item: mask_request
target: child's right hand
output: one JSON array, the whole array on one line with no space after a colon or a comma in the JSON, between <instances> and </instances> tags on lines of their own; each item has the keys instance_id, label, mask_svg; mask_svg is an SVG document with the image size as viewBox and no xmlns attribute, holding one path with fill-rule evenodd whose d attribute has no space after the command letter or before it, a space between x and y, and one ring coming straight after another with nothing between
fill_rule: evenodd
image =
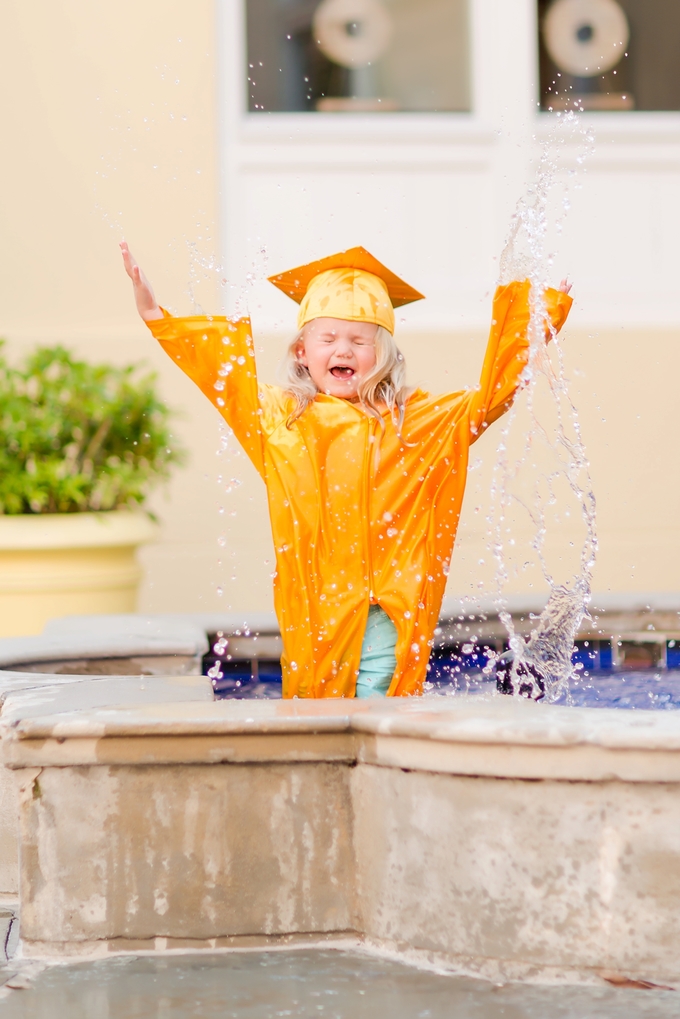
<instances>
[{"instance_id":1,"label":"child's right hand","mask_svg":"<svg viewBox=\"0 0 680 1019\"><path fill-rule=\"evenodd\" d=\"M127 243L123 240L120 244L125 270L132 281L135 300L138 312L144 321L149 321L163 318L163 313L157 302L151 286L129 250Z\"/></svg>"}]
</instances>

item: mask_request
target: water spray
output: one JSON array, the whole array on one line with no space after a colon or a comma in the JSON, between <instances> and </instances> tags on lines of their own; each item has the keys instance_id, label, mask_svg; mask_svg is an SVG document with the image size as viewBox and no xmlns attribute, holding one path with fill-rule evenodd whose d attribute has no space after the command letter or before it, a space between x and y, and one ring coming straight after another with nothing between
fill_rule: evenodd
<instances>
[{"instance_id":1,"label":"water spray","mask_svg":"<svg viewBox=\"0 0 680 1019\"><path fill-rule=\"evenodd\" d=\"M580 129L575 113L557 114L557 128L545 144L533 183L519 202L512 221L510 234L501 257L500 284L528 278L530 285L529 357L521 381L522 400L514 404L504 421L493 478L488 524L496 567L496 607L508 635L510 651L497 665L505 692L555 701L567 688L575 672L572 662L574 642L583 618L587 616L597 547L595 501L577 410L569 394L562 347L549 318L545 297L552 258L546 249L549 223L549 199L559 182L559 152L567 139L580 141L582 149L576 164L582 164L594 140ZM528 638L517 633L503 593L509 579L506 549L510 513L517 508L528 516L533 534L531 544L550 595ZM565 482L586 527L576 573L566 582L557 582L548 565L545 546L548 533L547 507L558 503L558 490ZM554 464L549 474L537 473L529 496L518 491L518 479L525 486L539 448L548 449ZM522 436L520 454L513 459L509 442L516 434L520 402L525 405L531 425ZM565 185L561 216L556 224L558 232L570 205ZM548 422L540 404L546 391L553 420Z\"/></svg>"}]
</instances>

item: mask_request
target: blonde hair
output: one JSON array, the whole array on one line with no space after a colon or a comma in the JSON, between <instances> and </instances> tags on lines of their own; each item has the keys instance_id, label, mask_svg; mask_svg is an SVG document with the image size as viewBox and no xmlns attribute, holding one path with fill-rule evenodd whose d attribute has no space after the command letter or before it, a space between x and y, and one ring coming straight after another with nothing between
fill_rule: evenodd
<instances>
[{"instance_id":1,"label":"blonde hair","mask_svg":"<svg viewBox=\"0 0 680 1019\"><path fill-rule=\"evenodd\" d=\"M375 336L376 364L360 381L357 390L358 399L365 412L376 418L384 432L384 423L379 405L387 405L400 438L404 420L406 402L414 389L405 385L406 368L404 358L391 333L384 327L378 325ZM297 404L286 422L288 429L300 417L317 396L319 392L307 369L299 360L298 351L300 343L304 341L306 326L303 326L291 343L279 371L280 380L285 390L293 396Z\"/></svg>"}]
</instances>

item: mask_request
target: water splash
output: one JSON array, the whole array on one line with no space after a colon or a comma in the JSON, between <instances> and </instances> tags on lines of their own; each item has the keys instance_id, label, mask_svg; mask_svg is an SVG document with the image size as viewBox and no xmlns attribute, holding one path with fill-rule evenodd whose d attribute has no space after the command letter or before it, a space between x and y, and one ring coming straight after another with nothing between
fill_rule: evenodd
<instances>
[{"instance_id":1,"label":"water splash","mask_svg":"<svg viewBox=\"0 0 680 1019\"><path fill-rule=\"evenodd\" d=\"M577 410L569 394L562 344L551 324L545 300L553 258L547 247L555 192L562 190L561 211L553 227L559 232L569 208L569 188L573 185L575 170L565 184L562 166L565 144L578 144L577 167L582 164L593 144L593 136L581 130L576 114L557 115L555 130L545 144L533 183L519 202L512 221L510 234L501 257L500 283L526 279L530 281L529 355L522 382L523 396L505 417L494 473L488 522L496 569L496 602L501 620L508 633L512 659L508 678L514 691L555 700L565 692L574 673L572 651L581 622L587 615L597 547L595 501ZM514 544L512 522L520 517L528 518L531 548L548 589L548 599L527 640L516 632L503 592L509 582L508 545ZM561 523L558 512L569 518L574 502L583 521L584 533L581 548L570 577L558 581L545 553L553 522ZM528 416L528 427L519 421L520 415ZM547 472L538 461L550 460ZM553 341L546 346L546 334Z\"/></svg>"}]
</instances>

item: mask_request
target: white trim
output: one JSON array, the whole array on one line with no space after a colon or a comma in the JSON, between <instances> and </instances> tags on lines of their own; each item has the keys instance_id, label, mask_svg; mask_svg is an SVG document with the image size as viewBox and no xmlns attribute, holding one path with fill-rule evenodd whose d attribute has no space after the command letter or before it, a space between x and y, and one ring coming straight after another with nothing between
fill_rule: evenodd
<instances>
[{"instance_id":1,"label":"white trim","mask_svg":"<svg viewBox=\"0 0 680 1019\"><path fill-rule=\"evenodd\" d=\"M333 145L362 141L368 136L374 144L382 142L400 142L416 138L419 142L472 141L493 137L492 127L470 112L410 113L350 113L282 112L260 113L248 112L240 115L235 122L240 142L275 142L315 143L322 142Z\"/></svg>"},{"instance_id":2,"label":"white trim","mask_svg":"<svg viewBox=\"0 0 680 1019\"><path fill-rule=\"evenodd\" d=\"M220 47L221 209L222 262L233 293L242 291L259 247L268 246L273 270L287 257L301 258L329 237L348 239L338 223L346 213L363 237L385 238L396 262L412 272L429 261L418 253L430 250L441 271L427 307L417 307L407 314L409 332L452 332L486 325L488 295L495 283L492 256L500 253L516 203L532 178L541 147L552 135L557 115L540 111L536 0L499 4L497 0L470 0L470 113L246 113L244 0L222 0L218 6ZM582 113L580 127L595 134L595 150L586 160L582 192L570 194L574 207L560 240L556 273L563 275L582 267L572 325L579 331L599 328L674 329L680 322L669 280L677 276L671 223L676 211L673 196L676 176L680 195L680 112ZM343 175L352 183L363 176L372 192L398 204L403 230L392 229L382 209L354 219ZM258 278L258 287L251 291L254 319L262 332L279 332L284 312ZM559 146L555 156L567 179L585 145L576 138ZM337 216L333 221L323 202L325 180L340 174ZM443 236L454 238L459 228L467 246L440 242ZM628 261L620 257L628 238L632 249ZM450 273L451 289L442 286L442 273ZM277 184L285 198L277 212ZM661 203L672 206L664 218ZM598 223L587 239L583 231Z\"/></svg>"}]
</instances>

